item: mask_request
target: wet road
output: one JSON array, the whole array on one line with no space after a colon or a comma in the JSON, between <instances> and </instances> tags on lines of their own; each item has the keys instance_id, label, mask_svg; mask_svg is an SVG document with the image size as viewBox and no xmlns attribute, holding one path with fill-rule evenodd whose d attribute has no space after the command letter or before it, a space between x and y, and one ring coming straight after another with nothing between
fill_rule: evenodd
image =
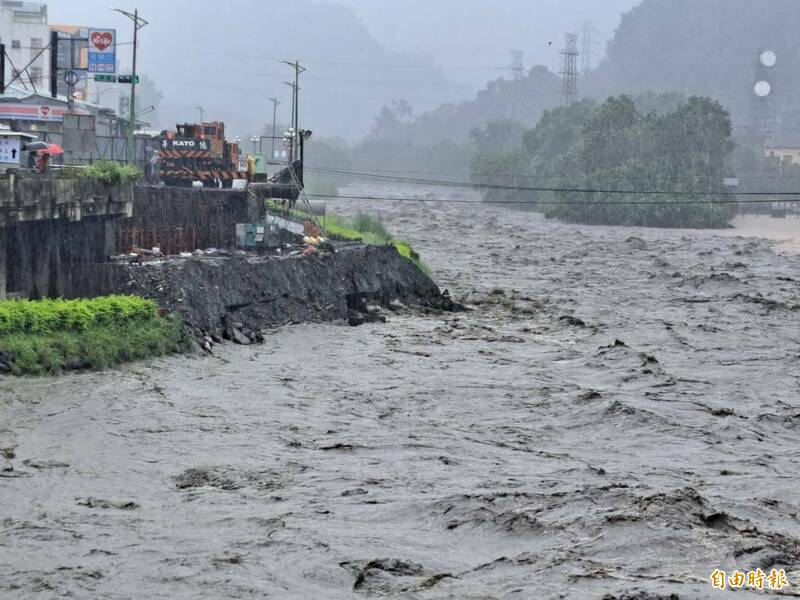
<instances>
[{"instance_id":1,"label":"wet road","mask_svg":"<svg viewBox=\"0 0 800 600\"><path fill-rule=\"evenodd\" d=\"M539 215L466 204L384 204L377 206L393 230L415 244L441 284L475 310L442 316L391 315L388 324L350 328L332 324L296 326L271 333L262 348L225 347L215 358L170 358L101 373L50 379L0 380L0 598L366 598L717 598L707 579L712 570L785 568L792 586L782 593L800 596L800 531L797 474L800 463L800 255L775 253L776 242L721 233L576 226L545 222ZM764 595L740 591L737 599Z\"/></svg>"}]
</instances>

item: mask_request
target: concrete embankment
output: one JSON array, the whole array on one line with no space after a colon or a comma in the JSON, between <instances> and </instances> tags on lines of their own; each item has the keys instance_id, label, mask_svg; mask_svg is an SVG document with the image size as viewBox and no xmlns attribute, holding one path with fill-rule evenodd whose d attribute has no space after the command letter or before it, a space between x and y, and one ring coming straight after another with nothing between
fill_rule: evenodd
<instances>
[{"instance_id":1,"label":"concrete embankment","mask_svg":"<svg viewBox=\"0 0 800 600\"><path fill-rule=\"evenodd\" d=\"M139 265L109 264L84 265L70 269L68 297L93 296L120 293L154 298L163 309L180 313L197 334L214 338L231 337L233 328L253 339L259 330L294 323L350 319L355 325L371 314L370 307L398 308L402 305L429 309L452 310L453 304L447 293L443 294L435 283L409 260L399 255L394 247L355 246L342 248L336 253L297 257L272 258L249 256L172 259Z\"/></svg>"}]
</instances>

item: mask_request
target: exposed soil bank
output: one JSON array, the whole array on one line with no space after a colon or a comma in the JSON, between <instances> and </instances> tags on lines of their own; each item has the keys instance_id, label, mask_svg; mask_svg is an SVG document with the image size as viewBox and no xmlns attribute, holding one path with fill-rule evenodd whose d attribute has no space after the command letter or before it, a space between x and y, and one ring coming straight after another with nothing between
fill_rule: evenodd
<instances>
[{"instance_id":1,"label":"exposed soil bank","mask_svg":"<svg viewBox=\"0 0 800 600\"><path fill-rule=\"evenodd\" d=\"M106 264L83 269L73 280L72 296L91 296L121 293L153 298L164 310L180 313L198 335L215 337L232 337L232 327L248 333L293 323L314 322L349 319L355 324L362 321L358 315L368 315L370 306L393 308L404 306L450 310L453 304L432 280L407 259L400 256L394 247L354 246L341 248L338 252L305 257L269 258L251 256L174 259L138 265Z\"/></svg>"}]
</instances>

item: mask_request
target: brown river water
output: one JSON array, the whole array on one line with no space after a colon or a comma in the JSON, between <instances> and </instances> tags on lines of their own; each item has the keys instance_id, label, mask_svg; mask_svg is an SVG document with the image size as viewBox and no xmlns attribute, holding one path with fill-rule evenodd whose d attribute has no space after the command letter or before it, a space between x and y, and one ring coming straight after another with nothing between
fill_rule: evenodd
<instances>
[{"instance_id":1,"label":"brown river water","mask_svg":"<svg viewBox=\"0 0 800 600\"><path fill-rule=\"evenodd\" d=\"M737 230L714 232L578 226L548 222L536 214L483 205L451 203L372 203L341 200L345 212L368 206L420 252L441 285L473 309L462 314L390 316L388 323L351 328L337 324L300 325L271 332L261 347L220 347L215 357L172 357L101 372L40 379L0 379L0 599L412 598L416 599L599 598L626 600L715 598L730 595L711 588L711 571L787 569L786 596L800 596L800 297L799 231L789 222L743 221ZM765 593L742 590L736 598L764 597Z\"/></svg>"}]
</instances>

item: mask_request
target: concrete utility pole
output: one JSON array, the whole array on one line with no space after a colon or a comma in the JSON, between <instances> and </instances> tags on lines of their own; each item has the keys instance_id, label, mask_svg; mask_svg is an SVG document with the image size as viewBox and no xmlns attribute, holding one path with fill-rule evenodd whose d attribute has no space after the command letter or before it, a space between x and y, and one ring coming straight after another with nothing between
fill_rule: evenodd
<instances>
[{"instance_id":1,"label":"concrete utility pole","mask_svg":"<svg viewBox=\"0 0 800 600\"><path fill-rule=\"evenodd\" d=\"M135 98L137 71L137 61L138 31L149 23L138 15L138 8L132 13L120 9L112 8L114 11L124 15L132 20L134 25L133 54L131 84L131 93L129 114L128 135L128 164L135 164L135 140L134 136L136 116L135 111Z\"/></svg>"},{"instance_id":2,"label":"concrete utility pole","mask_svg":"<svg viewBox=\"0 0 800 600\"><path fill-rule=\"evenodd\" d=\"M297 91L297 85L293 82L283 82L292 88L292 110L290 127L293 131L291 136L289 139L290 143L289 148L289 163L291 163L294 157L294 148L296 144L295 110Z\"/></svg>"},{"instance_id":3,"label":"concrete utility pole","mask_svg":"<svg viewBox=\"0 0 800 600\"><path fill-rule=\"evenodd\" d=\"M273 103L273 115L272 138L272 147L271 160L275 160L275 148L276 126L277 106L281 104L278 99L273 97L274 98L266 98Z\"/></svg>"},{"instance_id":4,"label":"concrete utility pole","mask_svg":"<svg viewBox=\"0 0 800 600\"><path fill-rule=\"evenodd\" d=\"M295 62L285 61L281 61L282 63L291 66L295 71L295 77L294 84L288 84L293 86L293 119L292 126L294 131L293 140L293 148L299 146L299 75L307 70L297 60Z\"/></svg>"}]
</instances>

